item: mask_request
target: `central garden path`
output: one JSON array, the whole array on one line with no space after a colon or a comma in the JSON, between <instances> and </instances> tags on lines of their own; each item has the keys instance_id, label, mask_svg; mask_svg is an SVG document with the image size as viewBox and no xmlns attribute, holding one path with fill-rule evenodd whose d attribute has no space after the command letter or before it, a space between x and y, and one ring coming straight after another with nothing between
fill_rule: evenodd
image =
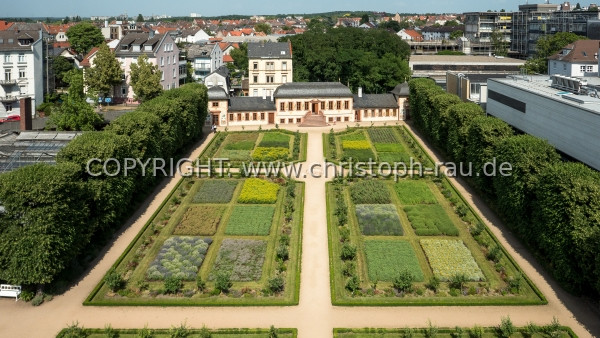
<instances>
[{"instance_id":1,"label":"central garden path","mask_svg":"<svg viewBox=\"0 0 600 338\"><path fill-rule=\"evenodd\" d=\"M75 321L88 328L102 328L109 323L114 328L167 328L185 322L191 327L200 327L204 324L212 328L267 328L271 325L278 327L298 328L300 338L322 338L331 337L333 327L349 327L353 328L372 327L379 328L426 327L428 318L438 327L471 327L475 324L486 326L497 326L502 317L509 315L515 325L522 326L531 321L540 324L549 323L554 316L564 325L570 326L581 337L600 336L600 321L587 305L558 288L514 237L504 229L489 210L459 182L453 181L457 187L473 205L502 243L549 300L549 304L544 306L500 307L335 307L331 306L326 213L325 178L306 177L300 180L306 181L300 302L298 306L288 307L217 307L85 307L81 304L175 185L181 177L174 177L165 181L131 219L120 234L80 282L62 295L39 307L8 299L0 299L0 337L53 337L62 328ZM328 128L302 129L309 134L307 164L322 163L322 133L328 132ZM213 135L209 136L189 157L197 157ZM335 129L346 127L340 124Z\"/></svg>"}]
</instances>

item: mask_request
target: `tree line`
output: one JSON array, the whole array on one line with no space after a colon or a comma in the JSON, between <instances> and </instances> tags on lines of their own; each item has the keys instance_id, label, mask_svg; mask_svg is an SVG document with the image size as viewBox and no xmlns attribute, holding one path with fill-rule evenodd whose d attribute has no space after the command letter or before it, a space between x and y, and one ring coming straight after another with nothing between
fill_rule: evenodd
<instances>
[{"instance_id":1,"label":"tree line","mask_svg":"<svg viewBox=\"0 0 600 338\"><path fill-rule=\"evenodd\" d=\"M398 36L382 29L336 28L331 28L318 23L313 25L304 34L282 38L282 42L290 38L293 48L294 82L339 82L349 85L354 91L359 87L363 87L366 93L384 93L390 91L399 83L405 82L410 76L408 61L411 47Z\"/></svg>"},{"instance_id":2,"label":"tree line","mask_svg":"<svg viewBox=\"0 0 600 338\"><path fill-rule=\"evenodd\" d=\"M202 129L207 113L207 92L205 86L198 84L187 84L180 88L164 92L159 96L142 104L134 111L118 118L102 131L87 132L77 137L58 153L55 165L42 163L23 167L0 176L0 203L5 209L0 215L0 280L15 284L42 285L55 281L60 274L78 264L90 253L89 247L98 242L104 242L111 237L133 210L136 203L140 201L156 186L160 178L152 176L153 160L150 161L144 176L140 165L126 176L121 174L112 177L105 174L91 176L87 169L89 159L97 158L103 161L114 157L123 165L125 158L137 158L143 162L155 158L172 159L201 137ZM92 173L102 172L102 163L95 163L89 167ZM108 172L117 172L117 163L111 162L107 166Z\"/></svg>"},{"instance_id":3,"label":"tree line","mask_svg":"<svg viewBox=\"0 0 600 338\"><path fill-rule=\"evenodd\" d=\"M470 181L493 205L508 227L517 234L564 287L574 293L597 296L600 292L600 173L580 163L562 161L555 149L544 140L530 135L516 135L509 125L494 117L486 116L481 108L473 103L463 103L457 96L446 93L432 81L427 79L415 79L410 82L411 113L416 126L439 150L456 163L473 163L474 172L481 173L484 164L495 159L497 163L510 162L513 168L511 177L499 175L492 177L473 175Z\"/></svg>"}]
</instances>

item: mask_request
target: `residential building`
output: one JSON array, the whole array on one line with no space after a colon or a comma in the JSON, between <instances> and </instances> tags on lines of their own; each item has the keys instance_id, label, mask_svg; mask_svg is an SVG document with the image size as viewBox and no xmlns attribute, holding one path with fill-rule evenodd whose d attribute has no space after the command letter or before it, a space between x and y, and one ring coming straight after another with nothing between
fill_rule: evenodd
<instances>
[{"instance_id":1,"label":"residential building","mask_svg":"<svg viewBox=\"0 0 600 338\"><path fill-rule=\"evenodd\" d=\"M600 40L579 40L564 47L562 50L548 58L548 69L549 75L561 75L569 77L598 76L598 53L600 45Z\"/></svg>"},{"instance_id":2,"label":"residential building","mask_svg":"<svg viewBox=\"0 0 600 338\"><path fill-rule=\"evenodd\" d=\"M107 20L106 22L105 20L104 25L101 29L102 34L105 39L108 40L120 40L124 37L124 32L121 24L109 24Z\"/></svg>"},{"instance_id":3,"label":"residential building","mask_svg":"<svg viewBox=\"0 0 600 338\"><path fill-rule=\"evenodd\" d=\"M600 171L600 132L600 100L597 93L600 88L600 79L596 77L589 77L586 81L555 75L552 79L552 85L548 80L548 76L529 76L525 77L517 76L510 78L488 80L488 90L487 113L503 120L519 130L546 140L559 151Z\"/></svg>"},{"instance_id":4,"label":"residential building","mask_svg":"<svg viewBox=\"0 0 600 338\"><path fill-rule=\"evenodd\" d=\"M0 75L0 117L19 114L20 110L20 104L19 99L22 97L31 97L33 107L35 107L43 102L44 88L44 58L43 43L41 31L27 31L8 30L4 31L0 31L0 60L3 66Z\"/></svg>"},{"instance_id":5,"label":"residential building","mask_svg":"<svg viewBox=\"0 0 600 338\"><path fill-rule=\"evenodd\" d=\"M204 80L204 84L209 88L217 86L223 88L225 92L229 94L231 90L230 75L229 69L225 66L221 66L216 70L207 76L206 76Z\"/></svg>"},{"instance_id":6,"label":"residential building","mask_svg":"<svg viewBox=\"0 0 600 338\"><path fill-rule=\"evenodd\" d=\"M450 35L455 31L461 30L464 31L464 26L442 26L438 27L432 26L425 26L421 31L422 36L424 41L435 41L450 40Z\"/></svg>"},{"instance_id":7,"label":"residential building","mask_svg":"<svg viewBox=\"0 0 600 338\"><path fill-rule=\"evenodd\" d=\"M503 41L510 43L511 39L512 21L512 12L470 12L464 13L465 17L465 27L464 36L472 42L485 43L491 43L491 35L495 32L501 34Z\"/></svg>"},{"instance_id":8,"label":"residential building","mask_svg":"<svg viewBox=\"0 0 600 338\"><path fill-rule=\"evenodd\" d=\"M271 43L267 42L253 43L248 43L249 75L249 96L271 96L279 86L286 83L293 82L292 46L290 41L284 42Z\"/></svg>"},{"instance_id":9,"label":"residential building","mask_svg":"<svg viewBox=\"0 0 600 338\"><path fill-rule=\"evenodd\" d=\"M503 73L484 73L486 74L477 73L449 72L446 73L446 91L449 93L454 94L461 98L464 102L471 102L479 104L484 110L486 107L488 95L487 86L488 79L499 78L505 78L510 75Z\"/></svg>"},{"instance_id":10,"label":"residential building","mask_svg":"<svg viewBox=\"0 0 600 338\"><path fill-rule=\"evenodd\" d=\"M423 41L423 36L418 32L414 30L410 29L401 29L397 34L401 39L406 41L421 42Z\"/></svg>"},{"instance_id":11,"label":"residential building","mask_svg":"<svg viewBox=\"0 0 600 338\"><path fill-rule=\"evenodd\" d=\"M183 42L192 44L201 43L207 43L211 37L203 30L198 28L189 28L182 31L180 36L176 38L176 42L179 43Z\"/></svg>"},{"instance_id":12,"label":"residential building","mask_svg":"<svg viewBox=\"0 0 600 338\"><path fill-rule=\"evenodd\" d=\"M194 44L187 49L187 58L192 64L193 72L193 76L196 81L204 81L205 77L223 65L223 53L218 43L214 43L210 44L198 45Z\"/></svg>"},{"instance_id":13,"label":"residential building","mask_svg":"<svg viewBox=\"0 0 600 338\"><path fill-rule=\"evenodd\" d=\"M179 87L180 70L179 55L179 50L172 37L168 34L155 34L151 33L129 33L120 41L115 50L117 60L120 61L124 74L124 80L122 86L113 94L118 100L134 101L134 94L130 84L130 70L131 64L136 63L139 56L145 54L148 58L148 62L158 66L161 76L161 86L166 90Z\"/></svg>"}]
</instances>

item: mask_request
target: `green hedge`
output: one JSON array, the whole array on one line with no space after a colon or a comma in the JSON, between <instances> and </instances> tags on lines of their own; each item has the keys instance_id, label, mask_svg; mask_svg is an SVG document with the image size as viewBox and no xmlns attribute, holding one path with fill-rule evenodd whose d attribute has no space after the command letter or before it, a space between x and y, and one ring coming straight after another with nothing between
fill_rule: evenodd
<instances>
[{"instance_id":1,"label":"green hedge","mask_svg":"<svg viewBox=\"0 0 600 338\"><path fill-rule=\"evenodd\" d=\"M514 135L513 130L505 123L493 117L485 117L480 107L472 103L463 103L442 91L433 81L426 79L416 79L409 82L411 110L416 126L427 140L433 143L451 162L473 162L474 171L469 182L489 200L507 224L531 249L558 281L571 292L597 297L600 293L600 251L600 173L580 163L561 162L556 150L545 141L530 135ZM505 162L512 163L512 176L497 175L493 177L479 176L483 162L491 162L495 159L498 164Z\"/></svg>"},{"instance_id":2,"label":"green hedge","mask_svg":"<svg viewBox=\"0 0 600 338\"><path fill-rule=\"evenodd\" d=\"M156 157L163 158L168 165L170 158L176 158L185 148L199 139L206 116L207 98L205 85L189 84L180 88L167 91L160 96L141 105L136 111L126 114L112 122L104 131L85 133L72 141L58 153L56 166L41 164L22 168L0 176L0 200L6 209L0 216L0 249L0 257L19 257L19 259L0 259L0 280L15 284L48 284L55 280L59 274L89 254L86 250L94 243L106 241L118 229L140 201L158 182L158 177L153 177L153 163L151 159L144 175L140 166L128 172L126 177L123 172L115 176L105 175L94 176L87 173L88 160L96 158L103 160L115 157L123 169L125 158L137 158L143 162ZM90 166L91 172L101 172L101 164L96 163ZM116 172L118 166L114 162L108 166L109 172Z\"/></svg>"}]
</instances>

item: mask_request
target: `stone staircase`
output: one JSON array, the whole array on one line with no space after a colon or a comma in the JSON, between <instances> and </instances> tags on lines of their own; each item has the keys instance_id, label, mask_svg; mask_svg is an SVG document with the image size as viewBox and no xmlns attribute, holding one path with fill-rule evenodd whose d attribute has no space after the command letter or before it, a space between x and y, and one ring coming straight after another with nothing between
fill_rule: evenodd
<instances>
[{"instance_id":1,"label":"stone staircase","mask_svg":"<svg viewBox=\"0 0 600 338\"><path fill-rule=\"evenodd\" d=\"M322 127L330 125L326 122L325 116L319 112L319 114L314 114L310 111L305 114L303 121L300 125L300 127Z\"/></svg>"}]
</instances>

